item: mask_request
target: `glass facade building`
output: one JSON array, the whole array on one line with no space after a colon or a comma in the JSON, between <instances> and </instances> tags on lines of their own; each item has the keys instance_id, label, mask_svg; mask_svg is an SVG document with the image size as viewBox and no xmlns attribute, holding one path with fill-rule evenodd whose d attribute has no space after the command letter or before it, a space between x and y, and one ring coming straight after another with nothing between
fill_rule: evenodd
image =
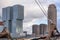
<instances>
[{"instance_id":1,"label":"glass facade building","mask_svg":"<svg viewBox=\"0 0 60 40\"><path fill-rule=\"evenodd\" d=\"M24 13L24 6L20 5L13 5L15 6L10 6L2 9L2 19L4 23L4 27L7 27L11 34L12 33L21 33L23 30L23 25Z\"/></svg>"}]
</instances>

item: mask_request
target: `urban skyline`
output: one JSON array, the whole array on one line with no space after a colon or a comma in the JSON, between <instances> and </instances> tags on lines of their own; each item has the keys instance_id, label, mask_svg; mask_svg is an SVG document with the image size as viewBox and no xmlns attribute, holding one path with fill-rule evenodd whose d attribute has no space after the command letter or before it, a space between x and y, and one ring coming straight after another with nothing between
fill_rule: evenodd
<instances>
[{"instance_id":1,"label":"urban skyline","mask_svg":"<svg viewBox=\"0 0 60 40\"><path fill-rule=\"evenodd\" d=\"M13 0L13 1L11 0L11 1L8 1L6 0L8 2L8 4L3 4L4 1L6 3L4 0L3 1L1 1L1 4L3 4L1 7L6 7L6 6L10 6L11 4L12 3L13 6L14 4L20 4L25 6L25 19L24 19L24 31L26 29L28 30L31 31L31 25L33 25L33 24L41 24L41 23L47 23L47 20L46 17L45 18L40 15L43 15L43 13L40 13L40 10L39 8L34 1L31 0L31 1L28 1L28 0L27 1L24 1L25 0L21 1L21 3L19 2L19 0L17 2ZM50 3L55 3L57 7L57 11L58 11L58 19L59 19L58 22L59 22L60 19L59 13L60 13L59 11L59 5L58 6L59 2L55 0L55 1L53 1L51 0L51 2ZM47 5L45 5L46 7L45 7L47 9L48 6ZM38 16L36 16L36 13L38 13ZM30 4L30 9L28 8ZM35 8L32 10L33 7ZM36 13L33 12L36 11ZM28 32L28 33L31 33L31 32ZM31 14L29 12L31 12ZM33 4L31 5L31 4ZM32 5L34 5L32 6ZM37 11L36 10L37 9ZM30 17L30 16L32 16ZM58 28L60 28L58 27ZM12 2L11 1L12 1ZM18 3L17 2L18 2ZM45 3L45 2L44 3ZM25 4L24 4L25 3ZM49 3L48 3L49 4ZM35 5L36 5L36 6ZM32 14L33 13L33 14ZM42 18L41 17L42 17ZM44 19L43 19L44 18ZM42 21L41 20L42 20ZM28 25L27 24L28 24ZM26 26L27 25L27 26Z\"/></svg>"},{"instance_id":2,"label":"urban skyline","mask_svg":"<svg viewBox=\"0 0 60 40\"><path fill-rule=\"evenodd\" d=\"M1 37L9 37L10 38L10 36L13 38L27 37L26 38L28 37L30 38L33 37L33 39L37 38L37 39L47 39L47 40L50 40L51 37L56 37L59 38L60 35L59 31L57 30L57 28L56 28L57 26L56 25L57 25L57 22L56 21L57 21L57 10L56 10L56 7L55 4L50 4L48 8L48 15L47 16L48 16L48 19L47 20L48 20L48 25L47 24L40 24L40 25L38 25L36 24L36 25L32 25L32 35L30 35L30 37L26 35L28 35L26 31L25 32L24 34L22 30L23 28L22 28L22 25L23 23L22 22L23 19L25 18L23 16L24 15L24 11L23 10L25 9L22 6L19 6L19 5L15 5L11 7L7 7L2 9L3 11L2 11L2 16L3 16L2 19L3 21L2 22L3 22L3 26L4 26L4 28L1 34L2 36ZM10 34L7 32L8 30L12 30L12 32L13 34ZM18 31L19 31L19 34L16 32L16 28L19 27ZM8 24L8 26L5 26L6 25L6 23ZM6 36L4 36L5 34L7 34ZM9 28L12 27L12 28ZM10 31L9 32L11 33ZM55 39L55 38L52 38ZM7 13L9 13L7 14ZM18 13L16 14L16 13ZM46 16L46 14L45 15ZM9 21L7 22L7 21ZM19 21L21 21L19 22ZM16 22L18 22L16 23ZM11 25L11 24L13 24ZM7 29L6 28L7 27ZM7 30L7 29L9 29ZM6 31L4 32L4 31ZM3 34L4 33L4 35ZM11 35L9 36L9 35ZM25 35L23 36L23 35ZM34 37L36 37L34 38ZM12 10L13 9L13 10ZM11 13L12 13L12 14ZM43 14L44 14L44 13ZM22 16L21 16L22 15ZM12 29L13 29L13 30ZM5 32L6 32L6 33ZM17 34L16 34L17 33Z\"/></svg>"}]
</instances>

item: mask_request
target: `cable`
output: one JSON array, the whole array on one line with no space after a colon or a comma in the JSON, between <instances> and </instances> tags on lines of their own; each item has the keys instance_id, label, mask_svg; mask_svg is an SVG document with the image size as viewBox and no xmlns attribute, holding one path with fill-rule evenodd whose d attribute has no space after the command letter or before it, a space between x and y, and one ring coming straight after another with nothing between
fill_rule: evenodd
<instances>
[{"instance_id":1,"label":"cable","mask_svg":"<svg viewBox=\"0 0 60 40\"><path fill-rule=\"evenodd\" d=\"M45 13L47 12L46 11L39 0L38 1L40 4ZM48 16L46 14L44 15Z\"/></svg>"},{"instance_id":2,"label":"cable","mask_svg":"<svg viewBox=\"0 0 60 40\"><path fill-rule=\"evenodd\" d=\"M39 3L35 0L36 3L39 7L45 16L47 17L47 15L45 13L42 8L40 7ZM53 21L51 19L48 19L50 22L53 23ZM41 4L41 3L40 4ZM41 5L42 6L42 5ZM44 10L45 10L45 9Z\"/></svg>"},{"instance_id":3,"label":"cable","mask_svg":"<svg viewBox=\"0 0 60 40\"><path fill-rule=\"evenodd\" d=\"M38 0L39 2L39 3L35 0L36 3L42 11L43 13L47 17L48 15L45 14L46 11L42 5L39 0ZM52 19L48 19L52 23L54 24L54 22L52 21ZM40 3L40 5L39 4ZM40 6L41 6L41 7Z\"/></svg>"},{"instance_id":4,"label":"cable","mask_svg":"<svg viewBox=\"0 0 60 40\"><path fill-rule=\"evenodd\" d=\"M35 0L36 4L37 4L44 14L46 16L44 11L43 10L40 6L38 2Z\"/></svg>"}]
</instances>

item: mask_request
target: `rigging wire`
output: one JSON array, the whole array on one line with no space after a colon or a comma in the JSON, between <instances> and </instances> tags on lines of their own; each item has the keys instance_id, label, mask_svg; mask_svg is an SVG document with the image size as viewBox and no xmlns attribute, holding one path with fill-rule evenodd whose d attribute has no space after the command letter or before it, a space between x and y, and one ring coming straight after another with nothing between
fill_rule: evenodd
<instances>
[{"instance_id":1,"label":"rigging wire","mask_svg":"<svg viewBox=\"0 0 60 40\"><path fill-rule=\"evenodd\" d=\"M45 16L47 17L47 15L45 14L45 10L46 9L42 8L42 6L40 2L40 6L38 2L38 1L35 0L36 3L39 7ZM50 19L47 19L52 23L54 22ZM43 11L43 9L44 9L44 10Z\"/></svg>"},{"instance_id":2,"label":"rigging wire","mask_svg":"<svg viewBox=\"0 0 60 40\"><path fill-rule=\"evenodd\" d=\"M46 13L46 11L39 0L38 1L38 2L35 0L36 3L39 7L45 16L47 17L49 15L44 14ZM50 22L54 24L55 23L51 20L53 19L48 19ZM39 4L40 2L40 6ZM58 30L57 29L57 31L58 31Z\"/></svg>"},{"instance_id":3,"label":"rigging wire","mask_svg":"<svg viewBox=\"0 0 60 40\"><path fill-rule=\"evenodd\" d=\"M40 4L45 13L47 12L46 11L40 1L38 0L38 1ZM46 14L44 15L48 16Z\"/></svg>"},{"instance_id":4,"label":"rigging wire","mask_svg":"<svg viewBox=\"0 0 60 40\"><path fill-rule=\"evenodd\" d=\"M44 14L46 17L45 13L37 1L35 0L36 3Z\"/></svg>"},{"instance_id":5,"label":"rigging wire","mask_svg":"<svg viewBox=\"0 0 60 40\"><path fill-rule=\"evenodd\" d=\"M45 13L46 13L46 11L39 0L38 1L40 4ZM51 20L53 19L48 19L50 22L54 24L55 23ZM49 16L45 14L47 17ZM58 31L58 30L57 29L57 31Z\"/></svg>"}]
</instances>

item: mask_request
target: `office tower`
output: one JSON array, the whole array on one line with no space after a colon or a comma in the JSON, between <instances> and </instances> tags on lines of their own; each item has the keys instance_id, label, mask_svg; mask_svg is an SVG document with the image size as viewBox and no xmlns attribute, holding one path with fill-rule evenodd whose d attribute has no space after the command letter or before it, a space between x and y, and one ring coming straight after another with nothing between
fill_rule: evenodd
<instances>
[{"instance_id":1,"label":"office tower","mask_svg":"<svg viewBox=\"0 0 60 40\"><path fill-rule=\"evenodd\" d=\"M21 33L23 30L23 25L24 13L24 6L20 5L13 5L15 6L10 6L2 9L2 19L4 23L4 26L7 27L11 34L12 33Z\"/></svg>"},{"instance_id":2,"label":"office tower","mask_svg":"<svg viewBox=\"0 0 60 40\"><path fill-rule=\"evenodd\" d=\"M23 26L22 28L23 24L24 14L24 6L18 5L14 5L13 8L13 15L12 24L13 28L17 27L16 28L16 31L19 33L21 33L23 30ZM15 30L15 29L12 29L14 30ZM15 31L13 31L13 32L14 32Z\"/></svg>"},{"instance_id":3,"label":"office tower","mask_svg":"<svg viewBox=\"0 0 60 40\"><path fill-rule=\"evenodd\" d=\"M32 25L32 32L33 36L37 36L35 37L40 36L40 34L39 25Z\"/></svg>"},{"instance_id":4,"label":"office tower","mask_svg":"<svg viewBox=\"0 0 60 40\"><path fill-rule=\"evenodd\" d=\"M48 29L47 24L41 24L39 25L40 29L40 36L42 36L48 34Z\"/></svg>"},{"instance_id":5,"label":"office tower","mask_svg":"<svg viewBox=\"0 0 60 40\"><path fill-rule=\"evenodd\" d=\"M12 27L11 29L12 25L12 14L13 14L12 10L13 12L12 7L5 7L7 8L3 8L2 11L2 19L4 23L4 26L8 28L11 33L12 31Z\"/></svg>"},{"instance_id":6,"label":"office tower","mask_svg":"<svg viewBox=\"0 0 60 40\"><path fill-rule=\"evenodd\" d=\"M50 4L48 8L48 17L49 21L48 19L48 25L49 33L51 33L51 31L55 30L53 29L56 28L57 24L57 10L55 5L54 4ZM50 34L50 35L51 35L52 34Z\"/></svg>"}]
</instances>

